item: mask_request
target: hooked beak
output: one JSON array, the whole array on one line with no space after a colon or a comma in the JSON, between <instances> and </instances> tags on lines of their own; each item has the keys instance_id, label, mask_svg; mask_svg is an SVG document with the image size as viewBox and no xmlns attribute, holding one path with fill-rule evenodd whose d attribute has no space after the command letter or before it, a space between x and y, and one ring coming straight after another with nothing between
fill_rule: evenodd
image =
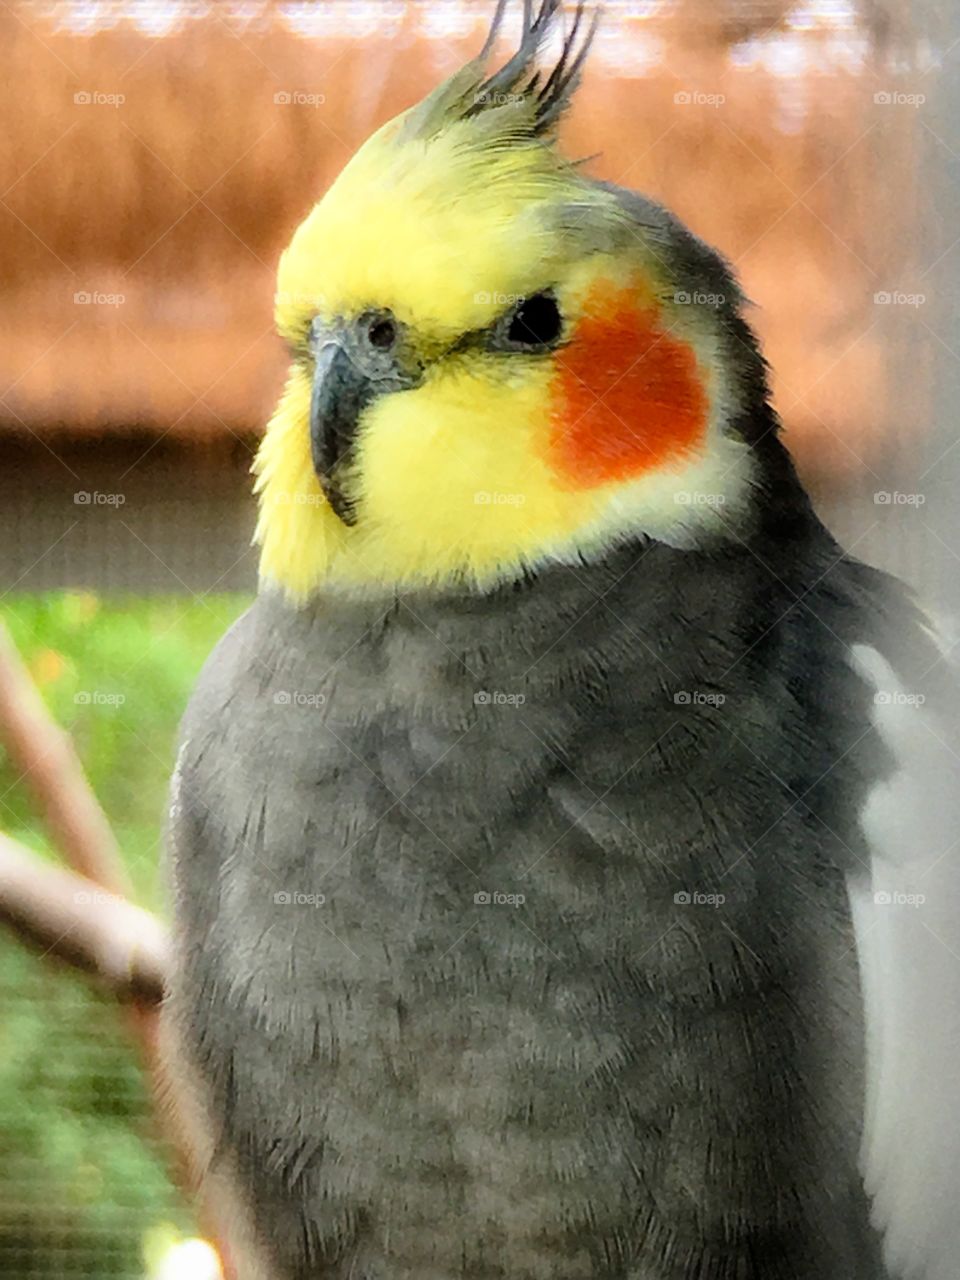
<instances>
[{"instance_id":1,"label":"hooked beak","mask_svg":"<svg viewBox=\"0 0 960 1280\"><path fill-rule=\"evenodd\" d=\"M376 394L374 380L357 367L346 348L336 338L329 338L317 349L310 409L310 438L313 464L321 487L333 511L344 524L353 525L356 519L352 504L337 483L337 470L350 462L360 415Z\"/></svg>"},{"instance_id":2,"label":"hooked beak","mask_svg":"<svg viewBox=\"0 0 960 1280\"><path fill-rule=\"evenodd\" d=\"M405 327L388 311L367 311L353 321L324 326L317 319L312 327L311 340L314 368L309 427L313 465L322 489L334 513L346 526L356 523L354 501L343 491L342 480L348 476L363 412L378 396L417 387L422 383L425 368L407 338Z\"/></svg>"}]
</instances>

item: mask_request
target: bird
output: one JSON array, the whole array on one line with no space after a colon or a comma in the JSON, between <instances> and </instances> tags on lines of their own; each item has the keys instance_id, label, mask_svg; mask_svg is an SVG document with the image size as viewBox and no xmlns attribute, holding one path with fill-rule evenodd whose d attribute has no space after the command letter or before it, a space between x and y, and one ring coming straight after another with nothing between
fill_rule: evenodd
<instances>
[{"instance_id":1,"label":"bird","mask_svg":"<svg viewBox=\"0 0 960 1280\"><path fill-rule=\"evenodd\" d=\"M208 659L184 718L168 817L176 959L164 1018L204 1151L206 1188L224 1207L241 1280L940 1280L955 1276L958 1137L940 1083L960 1026L947 991L960 914L946 874L931 915L921 912L921 877L952 838L950 760L923 715L953 704L949 648L907 588L842 550L814 511L784 444L746 300L725 260L655 201L600 179L562 154L556 134L588 61L598 14L524 0L516 51L490 70L511 4L500 0L481 53L363 145L299 225L278 266L275 322L291 356L287 382L256 456L260 590Z\"/></svg>"}]
</instances>

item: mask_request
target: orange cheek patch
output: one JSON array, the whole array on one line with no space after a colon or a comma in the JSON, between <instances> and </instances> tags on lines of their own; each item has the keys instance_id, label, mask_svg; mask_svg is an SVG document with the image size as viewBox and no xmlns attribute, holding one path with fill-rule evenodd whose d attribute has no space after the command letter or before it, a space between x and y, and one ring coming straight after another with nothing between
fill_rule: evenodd
<instances>
[{"instance_id":1,"label":"orange cheek patch","mask_svg":"<svg viewBox=\"0 0 960 1280\"><path fill-rule=\"evenodd\" d=\"M636 477L696 447L705 437L708 413L707 397L691 346L670 336L659 324L659 315L645 291L601 282L593 287L569 345L558 353L553 392L550 461L556 472L573 487L586 488Z\"/></svg>"}]
</instances>

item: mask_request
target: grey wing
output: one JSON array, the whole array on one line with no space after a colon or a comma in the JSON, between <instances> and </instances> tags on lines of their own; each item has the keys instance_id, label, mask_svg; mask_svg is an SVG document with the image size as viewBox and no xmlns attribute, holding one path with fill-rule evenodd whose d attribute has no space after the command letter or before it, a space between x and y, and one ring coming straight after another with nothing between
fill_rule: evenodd
<instances>
[{"instance_id":1,"label":"grey wing","mask_svg":"<svg viewBox=\"0 0 960 1280\"><path fill-rule=\"evenodd\" d=\"M940 685L942 696L934 698L906 684L877 650L861 646L853 651L857 669L874 686L874 723L894 763L892 772L871 791L860 820L872 854L872 865L851 877L850 888L866 1006L867 1038L867 1088L863 1157L866 1186L873 1198L875 1225L884 1232L886 1263L897 1280L955 1280L960 1270L960 809L960 771L955 670Z\"/></svg>"},{"instance_id":2,"label":"grey wing","mask_svg":"<svg viewBox=\"0 0 960 1280\"><path fill-rule=\"evenodd\" d=\"M250 1204L227 1157L216 1104L195 1060L198 1011L194 1004L197 993L196 953L203 949L207 917L215 910L217 896L209 882L198 882L198 861L190 802L184 798L191 785L188 764L189 740L182 744L172 781L167 836L168 855L179 900L173 970L161 1024L166 1100L174 1118L175 1131L182 1135L181 1147L189 1153L193 1178L221 1243L228 1242L238 1280L272 1280L276 1273L256 1237Z\"/></svg>"},{"instance_id":3,"label":"grey wing","mask_svg":"<svg viewBox=\"0 0 960 1280\"><path fill-rule=\"evenodd\" d=\"M184 720L178 757L171 783L166 843L168 872L174 901L174 960L163 1018L163 1041L170 1100L191 1151L206 1208L229 1247L239 1280L287 1280L274 1259L268 1257L259 1237L254 1190L238 1133L243 1124L233 1095L233 1045L245 1038L230 991L244 977L222 944L225 928L224 867L238 852L237 831L223 818L230 806L230 756L235 754L244 726L231 722L232 691L244 661L249 614L235 623L210 657ZM249 1038L251 1058L258 1054L253 1034Z\"/></svg>"}]
</instances>

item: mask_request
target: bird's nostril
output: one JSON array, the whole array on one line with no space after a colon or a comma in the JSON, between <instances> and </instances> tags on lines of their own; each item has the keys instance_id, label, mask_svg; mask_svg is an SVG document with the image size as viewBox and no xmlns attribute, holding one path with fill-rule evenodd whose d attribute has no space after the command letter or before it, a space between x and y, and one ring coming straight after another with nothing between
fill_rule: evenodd
<instances>
[{"instance_id":1,"label":"bird's nostril","mask_svg":"<svg viewBox=\"0 0 960 1280\"><path fill-rule=\"evenodd\" d=\"M367 332L368 339L372 346L381 349L389 349L394 344L397 334L396 324L391 318L379 317L370 322Z\"/></svg>"}]
</instances>

